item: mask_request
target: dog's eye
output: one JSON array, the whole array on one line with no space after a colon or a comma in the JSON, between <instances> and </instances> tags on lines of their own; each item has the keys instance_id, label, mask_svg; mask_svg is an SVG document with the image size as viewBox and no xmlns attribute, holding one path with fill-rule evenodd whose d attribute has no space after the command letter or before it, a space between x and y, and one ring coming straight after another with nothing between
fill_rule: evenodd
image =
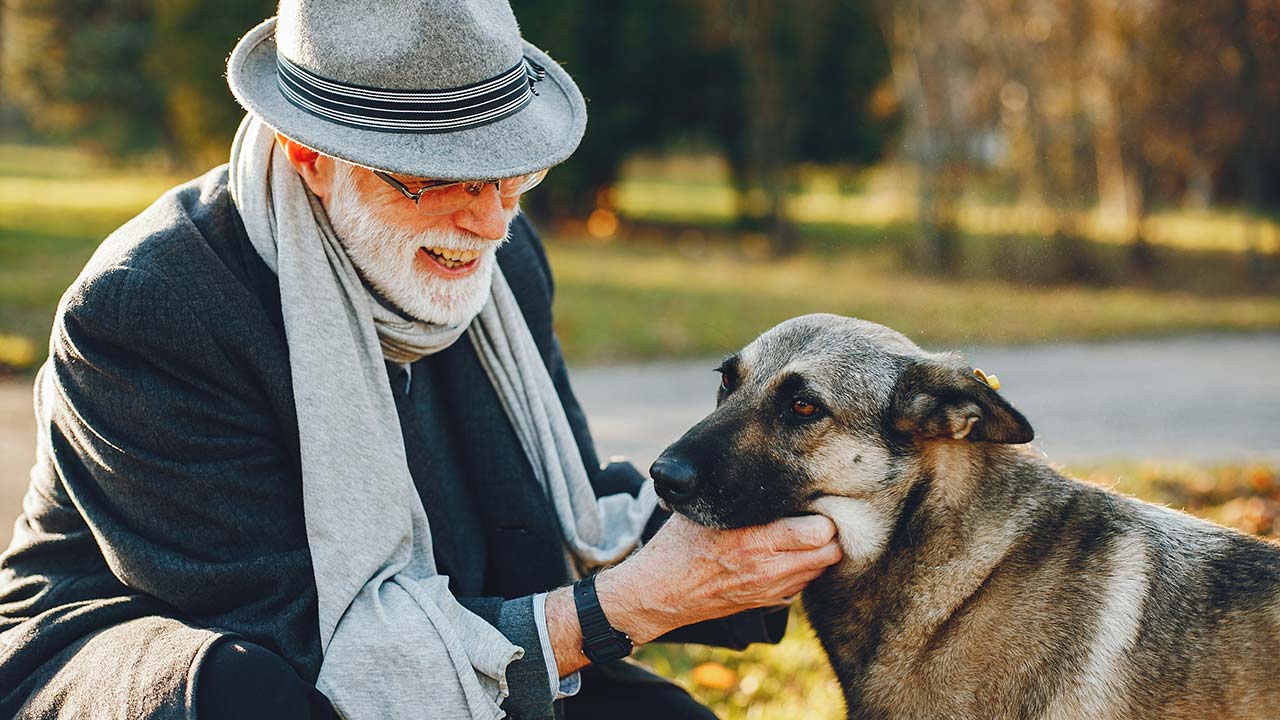
<instances>
[{"instance_id":1,"label":"dog's eye","mask_svg":"<svg viewBox=\"0 0 1280 720\"><path fill-rule=\"evenodd\" d=\"M809 418L814 416L818 411L816 406L803 400L797 399L792 404L790 410L792 414L804 418Z\"/></svg>"},{"instance_id":2,"label":"dog's eye","mask_svg":"<svg viewBox=\"0 0 1280 720\"><path fill-rule=\"evenodd\" d=\"M717 367L717 372L721 373L720 383L718 389L718 393L723 394L731 393L734 388L734 380L731 373Z\"/></svg>"}]
</instances>

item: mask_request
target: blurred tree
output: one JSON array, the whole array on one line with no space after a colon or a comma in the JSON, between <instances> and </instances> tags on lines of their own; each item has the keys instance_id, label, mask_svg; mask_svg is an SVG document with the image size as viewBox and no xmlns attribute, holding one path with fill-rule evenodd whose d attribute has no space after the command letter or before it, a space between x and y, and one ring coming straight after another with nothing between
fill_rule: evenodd
<instances>
[{"instance_id":1,"label":"blurred tree","mask_svg":"<svg viewBox=\"0 0 1280 720\"><path fill-rule=\"evenodd\" d=\"M143 71L160 86L164 99L164 124L171 148L181 153L181 160L204 163L224 161L235 129L244 114L226 86L225 61L238 39L253 26L275 12L275 3L270 0L221 0L214 4L197 0L152 0L153 12L151 19L153 36L143 60Z\"/></svg>"},{"instance_id":2,"label":"blurred tree","mask_svg":"<svg viewBox=\"0 0 1280 720\"><path fill-rule=\"evenodd\" d=\"M694 120L714 115L724 94L719 76L726 71L726 53L706 46L697 15L687 0L649 0L644 3L599 3L582 0L513 0L513 6L525 38L548 51L571 74L588 101L589 131L571 160L547 177L546 190L530 197L532 209L547 214L551 208L566 215L585 216L596 208L613 209L612 189L623 161L632 152L657 148L686 131ZM692 88L710 90L699 94Z\"/></svg>"},{"instance_id":3,"label":"blurred tree","mask_svg":"<svg viewBox=\"0 0 1280 720\"><path fill-rule=\"evenodd\" d=\"M13 64L11 95L23 104L28 120L35 129L58 137L82 139L108 151L125 152L155 146L163 141L166 128L155 119L163 113L163 93L140 69L151 37L150 4L147 0L14 0L11 35L14 45L9 56Z\"/></svg>"},{"instance_id":4,"label":"blurred tree","mask_svg":"<svg viewBox=\"0 0 1280 720\"><path fill-rule=\"evenodd\" d=\"M7 52L9 44L6 36L7 17L10 12L8 4L2 0L0 0L0 131L6 130L17 124L17 118L13 108L13 104L8 97L8 86L7 77L8 71Z\"/></svg>"},{"instance_id":5,"label":"blurred tree","mask_svg":"<svg viewBox=\"0 0 1280 720\"><path fill-rule=\"evenodd\" d=\"M5 52L7 47L5 29L7 16L9 12L7 3L0 1L0 123L3 123L4 119L3 115L8 111L9 104L6 100L6 74L7 64L5 61L6 56Z\"/></svg>"},{"instance_id":6,"label":"blurred tree","mask_svg":"<svg viewBox=\"0 0 1280 720\"><path fill-rule=\"evenodd\" d=\"M966 12L962 0L878 0L878 17L889 41L893 80L906 113L905 150L908 159L917 166L917 206L918 228L910 254L917 267L932 272L949 271L956 261L956 208L969 164L964 153L968 141L975 136L976 123L966 121L973 109L964 90L973 88L972 63L965 63L965 37L955 31ZM967 14L971 21L976 17L970 9ZM969 32L970 40L980 34Z\"/></svg>"},{"instance_id":7,"label":"blurred tree","mask_svg":"<svg viewBox=\"0 0 1280 720\"><path fill-rule=\"evenodd\" d=\"M980 186L1054 217L1048 229L1070 255L1084 247L1075 239L1085 214L1097 206L1104 222L1130 234L1135 271L1154 260L1143 234L1144 220L1151 207L1179 203L1234 203L1253 213L1280 208L1280 135L1273 130L1280 103L1280 2L1266 0L878 0L879 17L890 44L894 78L906 115L906 155L919 169L918 200L921 228L913 256L919 266L939 271L949 263L954 206L962 194ZM1088 257L1064 258L1065 275L1077 280L1091 269ZM1262 247L1260 229L1253 244Z\"/></svg>"},{"instance_id":8,"label":"blurred tree","mask_svg":"<svg viewBox=\"0 0 1280 720\"><path fill-rule=\"evenodd\" d=\"M517 0L513 3L526 38L552 50L580 85L590 104L590 129L575 157L547 181L555 187L536 202L575 208L577 215L612 204L610 192L623 161L631 154L693 139L723 150L732 170L742 227L767 233L780 253L794 247L783 200L799 162L866 163L879 159L896 124L892 114L868 112L868 100L889 71L885 46L864 3L833 0L786 4L778 0L652 0L643 4L586 3L582 0Z\"/></svg>"},{"instance_id":9,"label":"blurred tree","mask_svg":"<svg viewBox=\"0 0 1280 720\"><path fill-rule=\"evenodd\" d=\"M1093 0L1099 45L1108 51L1097 55L1113 111L1094 120L1109 120L1099 137L1119 145L1117 169L1110 174L1123 177L1127 226L1132 237L1132 271L1145 276L1155 259L1144 233L1145 219L1152 206L1184 203L1203 207L1215 202L1233 203L1254 214L1268 208L1280 208L1280 187L1263 173L1267 160L1280 153L1274 132L1268 132L1280 107L1279 57L1275 51L1280 5L1256 0L1202 1L1141 4ZM1255 222L1254 242L1260 244Z\"/></svg>"},{"instance_id":10,"label":"blurred tree","mask_svg":"<svg viewBox=\"0 0 1280 720\"><path fill-rule=\"evenodd\" d=\"M784 198L794 184L792 174L797 163L869 163L879 159L896 124L896 117L873 114L868 101L890 72L886 47L867 3L844 0L812 0L798 5L777 0L735 0L726 4L704 0L703 5L730 12L731 39L741 69L735 115L731 120L745 130L738 136L726 137L728 153L738 179L741 224L767 232L779 254L795 250L795 233L786 218Z\"/></svg>"},{"instance_id":11,"label":"blurred tree","mask_svg":"<svg viewBox=\"0 0 1280 720\"><path fill-rule=\"evenodd\" d=\"M211 5L188 0L12 0L10 61L11 95L22 105L27 121L37 130L59 138L79 141L116 155L162 148L179 164L223 157L241 113L226 88L222 70L227 54L244 31L273 12L274 3L264 0L227 0Z\"/></svg>"},{"instance_id":12,"label":"blurred tree","mask_svg":"<svg viewBox=\"0 0 1280 720\"><path fill-rule=\"evenodd\" d=\"M889 70L884 45L863 1L813 0L790 6L778 0L651 0L645 3L592 3L585 0L514 0L525 37L553 52L579 83L590 104L590 131L574 159L552 175L544 192L530 198L533 207L582 216L599 207L611 209L620 164L632 153L692 141L721 148L731 162L743 226L768 232L781 251L791 247L783 200L798 162L869 162L878 158L893 129L893 119L869 114L866 101ZM240 113L225 87L222 70L226 54L244 31L273 11L270 0L228 0L212 5L191 0L13 0L13 92L36 130L59 138L78 140L117 154L163 148L178 165L221 159Z\"/></svg>"}]
</instances>

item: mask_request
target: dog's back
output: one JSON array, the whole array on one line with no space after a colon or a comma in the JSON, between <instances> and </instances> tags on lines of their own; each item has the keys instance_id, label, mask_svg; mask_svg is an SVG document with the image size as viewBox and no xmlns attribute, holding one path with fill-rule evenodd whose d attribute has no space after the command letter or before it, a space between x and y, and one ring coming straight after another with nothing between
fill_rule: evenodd
<instances>
[{"instance_id":1,"label":"dog's back","mask_svg":"<svg viewBox=\"0 0 1280 720\"><path fill-rule=\"evenodd\" d=\"M1064 478L1028 457L997 463L1005 477L989 478L965 514L948 507L937 486L945 476L916 486L879 561L863 573L825 575L805 592L805 605L843 684L851 718L1277 718L1280 711L1280 548L1188 516Z\"/></svg>"}]
</instances>

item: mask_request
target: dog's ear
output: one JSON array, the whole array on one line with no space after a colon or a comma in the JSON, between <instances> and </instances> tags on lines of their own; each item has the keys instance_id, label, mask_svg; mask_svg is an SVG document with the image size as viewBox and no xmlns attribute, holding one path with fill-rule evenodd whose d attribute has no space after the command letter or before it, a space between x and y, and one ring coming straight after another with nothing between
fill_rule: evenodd
<instances>
[{"instance_id":1,"label":"dog's ear","mask_svg":"<svg viewBox=\"0 0 1280 720\"><path fill-rule=\"evenodd\" d=\"M1034 437L1034 431L1027 419L986 382L974 375L942 362L924 360L912 362L897 379L888 410L887 424L894 431L919 439L966 439L974 441L1015 444L1030 442Z\"/></svg>"}]
</instances>

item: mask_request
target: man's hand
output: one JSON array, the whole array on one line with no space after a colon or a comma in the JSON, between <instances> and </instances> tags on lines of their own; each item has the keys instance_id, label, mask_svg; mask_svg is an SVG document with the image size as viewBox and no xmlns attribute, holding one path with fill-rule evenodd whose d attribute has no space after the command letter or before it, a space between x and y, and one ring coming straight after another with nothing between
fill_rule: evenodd
<instances>
[{"instance_id":1,"label":"man's hand","mask_svg":"<svg viewBox=\"0 0 1280 720\"><path fill-rule=\"evenodd\" d=\"M843 556L835 538L836 528L828 518L816 515L783 519L768 525L730 530L714 530L694 523L680 515L673 515L642 549L618 565L601 572L596 579L597 593L604 613L614 627L628 634L635 644L644 644L676 628L753 608L783 604ZM571 587L550 592L546 602L547 623L560 675L565 677L586 665Z\"/></svg>"},{"instance_id":2,"label":"man's hand","mask_svg":"<svg viewBox=\"0 0 1280 720\"><path fill-rule=\"evenodd\" d=\"M753 608L783 603L843 556L835 538L836 528L828 518L816 515L781 519L768 525L730 530L714 530L694 523L680 515L673 515L645 547L622 563L599 574L596 583L601 606L612 625L626 633L640 645L676 628Z\"/></svg>"}]
</instances>

